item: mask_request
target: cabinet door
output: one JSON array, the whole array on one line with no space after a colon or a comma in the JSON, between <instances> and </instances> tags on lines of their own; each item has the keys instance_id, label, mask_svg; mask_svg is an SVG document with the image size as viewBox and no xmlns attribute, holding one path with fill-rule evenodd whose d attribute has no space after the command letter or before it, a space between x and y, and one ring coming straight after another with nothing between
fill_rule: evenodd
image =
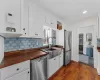
<instances>
[{"instance_id":1,"label":"cabinet door","mask_svg":"<svg viewBox=\"0 0 100 80\"><path fill-rule=\"evenodd\" d=\"M59 56L55 57L51 59L48 60L48 78L52 76L59 68Z\"/></svg>"},{"instance_id":2,"label":"cabinet door","mask_svg":"<svg viewBox=\"0 0 100 80\"><path fill-rule=\"evenodd\" d=\"M21 0L21 31L23 35L21 36L24 37L28 36L28 32L29 22L29 17L28 19L29 15L28 7L29 9L28 4L29 1L27 0Z\"/></svg>"},{"instance_id":3,"label":"cabinet door","mask_svg":"<svg viewBox=\"0 0 100 80\"><path fill-rule=\"evenodd\" d=\"M35 4L31 4L29 7L29 36L32 36L38 38L43 38L43 26L45 18L44 17L41 9Z\"/></svg>"},{"instance_id":4,"label":"cabinet door","mask_svg":"<svg viewBox=\"0 0 100 80\"><path fill-rule=\"evenodd\" d=\"M6 27L8 27L15 28L17 33L20 33L21 32L20 27L21 29L21 0L6 0L8 1L4 0L5 2L5 6L4 4L5 8L4 6L5 10L4 8L5 12L4 15L5 13L5 20L6 18L5 22L5 26L6 26L4 30L6 31ZM8 17L8 13L11 14L13 15L11 16L10 14ZM3 25L3 27L4 27L4 26Z\"/></svg>"},{"instance_id":5,"label":"cabinet door","mask_svg":"<svg viewBox=\"0 0 100 80\"><path fill-rule=\"evenodd\" d=\"M45 22L47 26L49 26L54 29L58 29L56 28L57 26L57 22L56 18L53 18L55 17L47 13L45 17Z\"/></svg>"},{"instance_id":6,"label":"cabinet door","mask_svg":"<svg viewBox=\"0 0 100 80\"><path fill-rule=\"evenodd\" d=\"M37 32L36 34L36 32L38 29L36 25L36 19L35 21L36 17L36 5L34 4L35 5L30 4L29 7L29 36L36 37Z\"/></svg>"},{"instance_id":7,"label":"cabinet door","mask_svg":"<svg viewBox=\"0 0 100 80\"><path fill-rule=\"evenodd\" d=\"M54 63L55 65L55 73L58 69L59 71L59 57L58 55L55 59Z\"/></svg>"},{"instance_id":8,"label":"cabinet door","mask_svg":"<svg viewBox=\"0 0 100 80\"><path fill-rule=\"evenodd\" d=\"M39 38L43 38L43 28L45 21L44 13L42 9L41 8L37 6L37 10L36 13L37 11L36 17L37 15L36 20L36 24L38 28L37 30L38 36Z\"/></svg>"},{"instance_id":9,"label":"cabinet door","mask_svg":"<svg viewBox=\"0 0 100 80\"><path fill-rule=\"evenodd\" d=\"M49 59L48 62L48 78L52 76L55 72L56 70L56 66L55 62L56 58L51 58L53 59Z\"/></svg>"},{"instance_id":10,"label":"cabinet door","mask_svg":"<svg viewBox=\"0 0 100 80\"><path fill-rule=\"evenodd\" d=\"M63 65L64 60L62 59L64 59L63 56L63 51L59 56L59 67L61 68Z\"/></svg>"},{"instance_id":11,"label":"cabinet door","mask_svg":"<svg viewBox=\"0 0 100 80\"><path fill-rule=\"evenodd\" d=\"M47 13L45 13L45 24L48 26L52 25L51 24L51 16Z\"/></svg>"},{"instance_id":12,"label":"cabinet door","mask_svg":"<svg viewBox=\"0 0 100 80\"><path fill-rule=\"evenodd\" d=\"M51 22L51 26L53 29L57 29L57 22L56 18L52 17Z\"/></svg>"},{"instance_id":13,"label":"cabinet door","mask_svg":"<svg viewBox=\"0 0 100 80\"><path fill-rule=\"evenodd\" d=\"M30 70L27 70L18 74L14 75L13 76L6 79L4 80L30 80Z\"/></svg>"}]
</instances>

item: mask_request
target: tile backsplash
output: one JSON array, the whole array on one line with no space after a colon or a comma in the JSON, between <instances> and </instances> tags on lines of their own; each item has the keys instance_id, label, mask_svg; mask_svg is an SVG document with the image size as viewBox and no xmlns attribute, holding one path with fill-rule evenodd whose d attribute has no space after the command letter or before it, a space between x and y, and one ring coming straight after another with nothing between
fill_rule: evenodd
<instances>
[{"instance_id":1,"label":"tile backsplash","mask_svg":"<svg viewBox=\"0 0 100 80\"><path fill-rule=\"evenodd\" d=\"M36 48L44 46L43 45L43 40L42 39L28 38L5 38L4 43L4 48L5 52L11 51L20 50L32 48Z\"/></svg>"}]
</instances>

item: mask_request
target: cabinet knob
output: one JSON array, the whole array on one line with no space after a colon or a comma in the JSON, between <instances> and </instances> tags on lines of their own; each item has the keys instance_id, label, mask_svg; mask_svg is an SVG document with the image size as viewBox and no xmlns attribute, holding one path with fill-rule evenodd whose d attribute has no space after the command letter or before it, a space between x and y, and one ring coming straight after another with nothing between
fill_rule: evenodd
<instances>
[{"instance_id":1,"label":"cabinet knob","mask_svg":"<svg viewBox=\"0 0 100 80\"><path fill-rule=\"evenodd\" d=\"M28 70L28 75L30 73Z\"/></svg>"},{"instance_id":2,"label":"cabinet knob","mask_svg":"<svg viewBox=\"0 0 100 80\"><path fill-rule=\"evenodd\" d=\"M34 34L37 35L39 34Z\"/></svg>"},{"instance_id":3,"label":"cabinet knob","mask_svg":"<svg viewBox=\"0 0 100 80\"><path fill-rule=\"evenodd\" d=\"M25 28L22 29L25 31Z\"/></svg>"},{"instance_id":4,"label":"cabinet knob","mask_svg":"<svg viewBox=\"0 0 100 80\"><path fill-rule=\"evenodd\" d=\"M26 36L26 33L25 34Z\"/></svg>"},{"instance_id":5,"label":"cabinet knob","mask_svg":"<svg viewBox=\"0 0 100 80\"><path fill-rule=\"evenodd\" d=\"M17 71L19 71L19 68L17 68Z\"/></svg>"}]
</instances>

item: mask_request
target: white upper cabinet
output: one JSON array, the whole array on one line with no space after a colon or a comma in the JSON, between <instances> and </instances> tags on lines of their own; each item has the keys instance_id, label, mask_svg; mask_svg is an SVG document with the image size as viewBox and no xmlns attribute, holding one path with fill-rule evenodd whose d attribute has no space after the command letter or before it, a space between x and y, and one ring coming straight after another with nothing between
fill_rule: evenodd
<instances>
[{"instance_id":1,"label":"white upper cabinet","mask_svg":"<svg viewBox=\"0 0 100 80\"><path fill-rule=\"evenodd\" d=\"M19 33L17 34L21 33L20 27L21 27L20 21L21 23L20 18L21 15L20 14L21 8L20 10L21 6L21 2L20 1L22 0L6 0L8 1L4 0L3 0L1 4L0 2L0 11L1 9L0 18L0 23L1 29L0 30L0 34L1 36L4 32L4 34L9 33L7 34L14 33ZM5 36L7 35L2 35Z\"/></svg>"},{"instance_id":2,"label":"white upper cabinet","mask_svg":"<svg viewBox=\"0 0 100 80\"><path fill-rule=\"evenodd\" d=\"M40 8L35 4L30 4L29 7L29 36L32 37L39 38L43 38L43 25L45 21L45 17L44 17L42 9Z\"/></svg>"},{"instance_id":3,"label":"white upper cabinet","mask_svg":"<svg viewBox=\"0 0 100 80\"><path fill-rule=\"evenodd\" d=\"M29 28L28 30L29 24L29 17L28 19L29 15L28 9L29 1L30 0L21 0L21 31L23 35L20 37L27 37L28 36Z\"/></svg>"},{"instance_id":4,"label":"white upper cabinet","mask_svg":"<svg viewBox=\"0 0 100 80\"><path fill-rule=\"evenodd\" d=\"M98 26L97 30L98 34L97 35L99 39L100 37L100 14L98 17Z\"/></svg>"},{"instance_id":5,"label":"white upper cabinet","mask_svg":"<svg viewBox=\"0 0 100 80\"><path fill-rule=\"evenodd\" d=\"M56 18L51 15L47 13L45 16L45 24L50 27L54 29L57 29L57 22Z\"/></svg>"}]
</instances>

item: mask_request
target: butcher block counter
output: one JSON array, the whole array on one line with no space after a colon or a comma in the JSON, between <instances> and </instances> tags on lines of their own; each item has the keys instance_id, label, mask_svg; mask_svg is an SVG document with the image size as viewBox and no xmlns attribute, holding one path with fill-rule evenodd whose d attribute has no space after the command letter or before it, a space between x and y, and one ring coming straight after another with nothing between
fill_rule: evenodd
<instances>
[{"instance_id":1,"label":"butcher block counter","mask_svg":"<svg viewBox=\"0 0 100 80\"><path fill-rule=\"evenodd\" d=\"M9 52L5 52L5 56L3 61L1 62L0 67L1 68L2 68L13 65L14 64L15 64L25 61L38 58L44 56L48 54L44 52L40 49L48 48L46 47L41 47L43 48L39 48L31 49L21 50ZM52 48L57 49L61 49L62 48L63 50L63 46L61 46L55 45L57 46L53 46Z\"/></svg>"}]
</instances>

